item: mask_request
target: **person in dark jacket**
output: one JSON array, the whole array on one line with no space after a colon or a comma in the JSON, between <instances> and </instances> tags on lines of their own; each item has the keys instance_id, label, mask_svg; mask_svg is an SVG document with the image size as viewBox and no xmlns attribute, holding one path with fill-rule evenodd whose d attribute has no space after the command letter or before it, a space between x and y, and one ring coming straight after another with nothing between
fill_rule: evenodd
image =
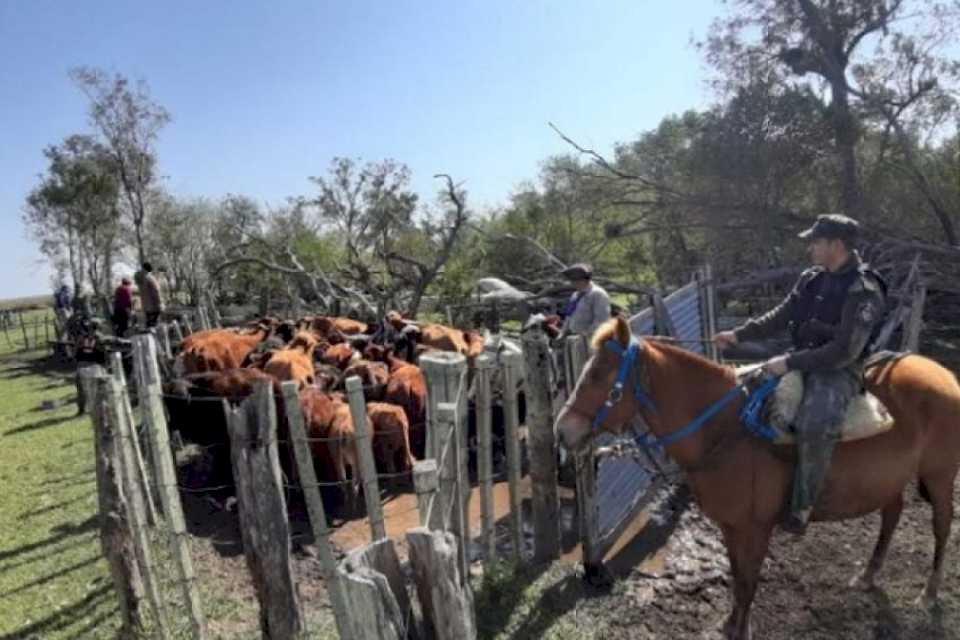
<instances>
[{"instance_id":1,"label":"person in dark jacket","mask_svg":"<svg viewBox=\"0 0 960 640\"><path fill-rule=\"evenodd\" d=\"M851 218L836 213L818 216L814 225L798 236L809 241L809 250L814 266L803 272L787 297L773 310L734 329L716 334L713 341L722 349L746 341L764 340L784 331L790 332L794 349L765 362L765 370L772 375L781 376L791 370L804 372L804 396L794 428L796 432L798 457L789 511L782 526L786 530L802 535L823 483L848 404L861 389L862 369L870 341L879 327L885 308L886 286L880 276L863 262L854 247L860 225Z\"/></svg>"},{"instance_id":2,"label":"person in dark jacket","mask_svg":"<svg viewBox=\"0 0 960 640\"><path fill-rule=\"evenodd\" d=\"M131 279L124 277L115 291L113 306L113 317L114 335L117 337L124 337L128 329L133 306L133 300L134 292Z\"/></svg>"}]
</instances>

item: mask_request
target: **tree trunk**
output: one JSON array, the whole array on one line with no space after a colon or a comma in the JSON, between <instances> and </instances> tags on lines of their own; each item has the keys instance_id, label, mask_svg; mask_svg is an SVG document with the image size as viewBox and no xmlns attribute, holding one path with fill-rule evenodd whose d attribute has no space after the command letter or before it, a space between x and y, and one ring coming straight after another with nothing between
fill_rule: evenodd
<instances>
[{"instance_id":1,"label":"tree trunk","mask_svg":"<svg viewBox=\"0 0 960 640\"><path fill-rule=\"evenodd\" d=\"M843 77L831 80L831 97L832 121L837 158L842 182L840 207L844 213L852 217L859 217L862 207L856 156L856 145L858 137L857 123L850 110L848 91L845 80Z\"/></svg>"}]
</instances>

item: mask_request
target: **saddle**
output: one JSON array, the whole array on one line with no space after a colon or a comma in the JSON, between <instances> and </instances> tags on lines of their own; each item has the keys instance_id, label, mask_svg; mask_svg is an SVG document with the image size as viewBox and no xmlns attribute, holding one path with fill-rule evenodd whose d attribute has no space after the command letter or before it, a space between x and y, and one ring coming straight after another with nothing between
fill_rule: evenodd
<instances>
[{"instance_id":1,"label":"saddle","mask_svg":"<svg viewBox=\"0 0 960 640\"><path fill-rule=\"evenodd\" d=\"M796 371L791 371L781 378L775 390L767 400L763 410L764 421L774 432L773 444L781 445L795 445L795 433L793 428L804 394L804 386L803 373ZM846 412L839 441L852 441L872 437L890 430L894 423L893 418L879 399L868 391L863 391L852 398ZM746 379L757 373L762 365L751 365L737 370L738 379Z\"/></svg>"}]
</instances>

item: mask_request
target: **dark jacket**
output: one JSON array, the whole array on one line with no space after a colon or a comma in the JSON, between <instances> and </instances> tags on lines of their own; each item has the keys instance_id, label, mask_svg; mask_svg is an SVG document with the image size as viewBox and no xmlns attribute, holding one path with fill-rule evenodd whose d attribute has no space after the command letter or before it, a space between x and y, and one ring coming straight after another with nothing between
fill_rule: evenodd
<instances>
[{"instance_id":1,"label":"dark jacket","mask_svg":"<svg viewBox=\"0 0 960 640\"><path fill-rule=\"evenodd\" d=\"M784 331L790 330L794 348L787 361L788 368L805 371L837 369L858 365L866 354L866 348L883 318L885 305L885 285L881 277L862 262L858 254L854 252L849 262L836 272L830 272L820 267L814 267L803 272L792 290L780 305L762 316L750 320L735 330L738 341L763 340Z\"/></svg>"}]
</instances>

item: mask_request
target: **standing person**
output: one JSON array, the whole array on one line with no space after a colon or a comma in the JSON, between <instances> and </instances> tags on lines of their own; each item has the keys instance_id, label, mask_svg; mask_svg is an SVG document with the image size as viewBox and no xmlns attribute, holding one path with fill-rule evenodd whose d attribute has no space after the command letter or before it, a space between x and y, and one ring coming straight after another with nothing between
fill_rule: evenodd
<instances>
[{"instance_id":1,"label":"standing person","mask_svg":"<svg viewBox=\"0 0 960 640\"><path fill-rule=\"evenodd\" d=\"M592 281L592 269L589 264L579 263L562 270L561 275L573 284L576 290L560 314L564 319L561 335L581 335L589 339L598 328L611 317L611 312L609 296L606 291Z\"/></svg>"},{"instance_id":2,"label":"standing person","mask_svg":"<svg viewBox=\"0 0 960 640\"><path fill-rule=\"evenodd\" d=\"M793 369L804 373L804 395L796 421L797 459L789 511L782 525L785 530L799 534L803 533L825 478L848 404L862 386L863 365L871 341L880 327L885 304L886 286L881 277L863 262L854 247L860 226L854 219L838 214L819 215L814 225L798 236L809 241L808 251L814 266L803 272L792 290L780 305L761 317L751 319L737 329L716 334L713 341L721 348L747 341L761 340L790 330L794 349L767 361L764 366L768 374L781 376Z\"/></svg>"},{"instance_id":3,"label":"standing person","mask_svg":"<svg viewBox=\"0 0 960 640\"><path fill-rule=\"evenodd\" d=\"M55 291L54 296L54 308L55 314L62 326L65 326L67 320L70 316L72 312L70 291L68 286L64 284Z\"/></svg>"},{"instance_id":4,"label":"standing person","mask_svg":"<svg viewBox=\"0 0 960 640\"><path fill-rule=\"evenodd\" d=\"M113 305L113 319L114 335L117 337L125 337L129 326L133 303L133 296L134 292L131 279L127 277L123 277L120 284L115 291Z\"/></svg>"},{"instance_id":5,"label":"standing person","mask_svg":"<svg viewBox=\"0 0 960 640\"><path fill-rule=\"evenodd\" d=\"M145 315L146 325L149 328L156 326L160 316L164 309L164 302L162 293L160 289L159 283L153 273L153 266L148 262L143 262L142 269L138 274L138 283L140 290L140 295L142 308Z\"/></svg>"}]
</instances>

